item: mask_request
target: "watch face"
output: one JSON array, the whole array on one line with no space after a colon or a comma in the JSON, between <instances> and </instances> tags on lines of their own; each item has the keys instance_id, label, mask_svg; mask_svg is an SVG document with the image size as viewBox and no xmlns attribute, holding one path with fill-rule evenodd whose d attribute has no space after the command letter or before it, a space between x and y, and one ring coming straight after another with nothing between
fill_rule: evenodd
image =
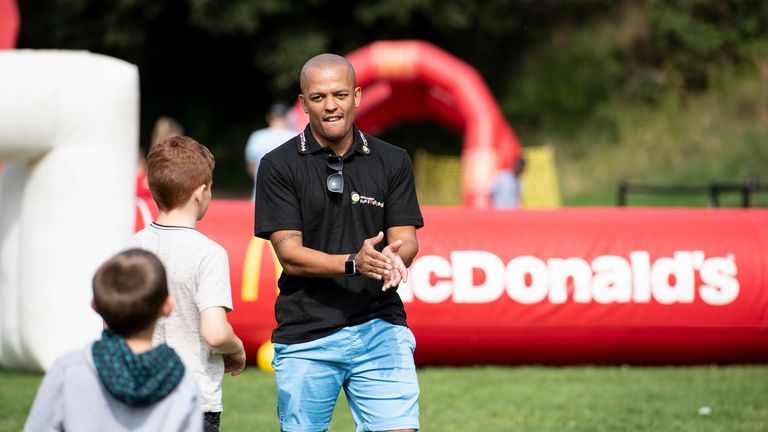
<instances>
[{"instance_id":1,"label":"watch face","mask_svg":"<svg viewBox=\"0 0 768 432\"><path fill-rule=\"evenodd\" d=\"M350 257L345 263L345 274L350 276L355 274L355 263L354 258Z\"/></svg>"}]
</instances>

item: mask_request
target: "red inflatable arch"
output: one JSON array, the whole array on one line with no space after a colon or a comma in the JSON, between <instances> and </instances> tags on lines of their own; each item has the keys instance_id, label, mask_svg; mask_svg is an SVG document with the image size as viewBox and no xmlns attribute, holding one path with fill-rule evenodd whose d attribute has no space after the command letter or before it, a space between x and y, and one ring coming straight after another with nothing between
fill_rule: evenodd
<instances>
[{"instance_id":1,"label":"red inflatable arch","mask_svg":"<svg viewBox=\"0 0 768 432\"><path fill-rule=\"evenodd\" d=\"M462 157L462 190L465 206L477 208L490 208L490 190L496 171L511 167L520 154L520 145L512 129L502 114L493 96L477 71L454 56L428 43L420 41L379 41L358 49L346 56L356 70L358 86L363 87L362 101L357 113L357 125L364 131L375 133L400 120L419 120L434 119L464 134ZM294 108L297 128L303 128L309 120L298 103Z\"/></svg>"},{"instance_id":2,"label":"red inflatable arch","mask_svg":"<svg viewBox=\"0 0 768 432\"><path fill-rule=\"evenodd\" d=\"M0 50L11 49L15 48L20 22L18 7L15 0L0 0Z\"/></svg>"}]
</instances>

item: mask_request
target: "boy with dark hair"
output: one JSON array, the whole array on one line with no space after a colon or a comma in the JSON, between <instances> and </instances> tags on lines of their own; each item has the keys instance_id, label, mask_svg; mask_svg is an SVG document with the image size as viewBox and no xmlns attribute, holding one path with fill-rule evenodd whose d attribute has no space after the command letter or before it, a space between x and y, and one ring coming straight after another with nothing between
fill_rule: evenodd
<instances>
[{"instance_id":1,"label":"boy with dark hair","mask_svg":"<svg viewBox=\"0 0 768 432\"><path fill-rule=\"evenodd\" d=\"M62 430L85 431L178 431L201 430L203 420L195 381L173 349L164 344L152 348L152 335L157 319L161 316L168 316L173 308L173 301L168 295L166 274L162 264L156 256L147 251L131 249L112 257L99 268L93 279L93 307L102 317L106 326L101 339L93 343L89 349L72 352L60 358L47 373L40 387L25 425L25 431Z\"/></svg>"},{"instance_id":2,"label":"boy with dark hair","mask_svg":"<svg viewBox=\"0 0 768 432\"><path fill-rule=\"evenodd\" d=\"M222 247L195 229L196 224L204 215L211 200L212 173L215 165L214 157L208 149L193 139L185 136L173 136L155 143L147 156L149 188L160 212L157 220L133 236L134 245L156 253L164 264L168 275L170 293L176 302L176 307L171 315L159 321L152 340L157 344L165 343L174 348L197 380L200 391L206 431L218 431L222 409L222 382L224 373L239 374L245 366L245 355L242 342L234 333L227 319L227 312L232 311L232 303L227 252Z\"/></svg>"}]
</instances>

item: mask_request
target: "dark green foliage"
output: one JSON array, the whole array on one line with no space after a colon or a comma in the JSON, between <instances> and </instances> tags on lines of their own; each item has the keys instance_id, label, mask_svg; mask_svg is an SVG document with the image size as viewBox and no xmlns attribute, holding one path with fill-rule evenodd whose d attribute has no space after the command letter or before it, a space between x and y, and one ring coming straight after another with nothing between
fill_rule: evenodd
<instances>
[{"instance_id":1,"label":"dark green foliage","mask_svg":"<svg viewBox=\"0 0 768 432\"><path fill-rule=\"evenodd\" d=\"M768 3L760 0L721 0L717 1L705 0L670 1L660 0L649 1L648 16L652 31L642 60L662 68L672 84L682 90L687 89L701 90L706 88L719 69L751 62L755 44L764 43L768 32Z\"/></svg>"},{"instance_id":2,"label":"dark green foliage","mask_svg":"<svg viewBox=\"0 0 768 432\"><path fill-rule=\"evenodd\" d=\"M620 119L605 110L620 103L653 107L671 95L684 99L706 90L733 71L753 68L755 61L768 56L768 2L757 0L543 0L531 1L491 0L374 0L365 2L318 0L295 2L276 0L232 0L224 2L209 0L20 0L22 19L19 47L83 49L111 55L139 65L142 79L142 142L146 147L153 122L161 114L180 119L188 133L212 148L220 161L216 185L250 191L241 156L249 132L264 125L263 114L273 99L294 100L298 92L298 73L303 61L324 50L344 54L376 40L419 39L431 42L478 68L521 138L594 132L618 140ZM412 150L422 145L416 137L400 136L400 144Z\"/></svg>"}]
</instances>

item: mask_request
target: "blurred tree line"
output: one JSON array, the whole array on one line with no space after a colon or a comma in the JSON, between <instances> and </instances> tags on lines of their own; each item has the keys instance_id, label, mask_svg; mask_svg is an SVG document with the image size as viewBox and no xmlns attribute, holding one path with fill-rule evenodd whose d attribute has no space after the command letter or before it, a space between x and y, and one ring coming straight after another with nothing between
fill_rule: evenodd
<instances>
[{"instance_id":1,"label":"blurred tree line","mask_svg":"<svg viewBox=\"0 0 768 432\"><path fill-rule=\"evenodd\" d=\"M218 158L217 186L250 188L241 155L249 132L264 125L263 114L273 99L296 100L299 67L311 56L326 51L344 54L376 40L419 39L429 41L473 65L482 74L522 141L543 131L565 136L592 123L610 134L612 119L600 110L606 101L619 99L627 104L652 106L671 93L682 99L707 89L729 71L752 67L768 58L768 2L761 0L483 0L370 0L363 2L344 0L231 0L224 2L209 0L20 0L22 23L18 48L82 49L114 56L139 65L141 77L142 144L146 147L154 119L163 114L179 119L189 133L213 149ZM425 135L436 134L440 142L431 145L458 153L461 138L432 124L402 127L385 137L410 150L423 145Z\"/></svg>"}]
</instances>

